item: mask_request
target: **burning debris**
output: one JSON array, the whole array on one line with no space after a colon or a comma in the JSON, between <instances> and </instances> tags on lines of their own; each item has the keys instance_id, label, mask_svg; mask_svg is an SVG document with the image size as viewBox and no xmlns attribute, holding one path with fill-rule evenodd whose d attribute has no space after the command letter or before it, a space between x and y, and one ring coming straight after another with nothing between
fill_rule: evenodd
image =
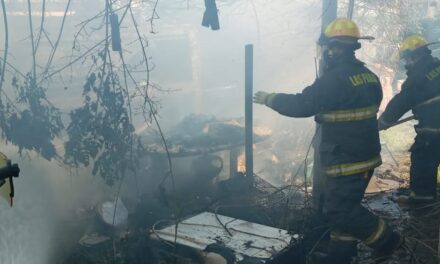
<instances>
[{"instance_id":1,"label":"burning debris","mask_svg":"<svg viewBox=\"0 0 440 264\"><path fill-rule=\"evenodd\" d=\"M167 139L168 144L170 145L169 149L170 153L178 155L188 155L207 152L212 152L227 149L244 145L244 126L236 119L220 120L213 116L201 115L192 114L186 117L177 125L172 129ZM164 152L159 140L153 136L147 139L146 152ZM259 142L268 138L271 134L271 130L267 128L262 127L254 129L254 136L255 142ZM153 138L156 142L150 142Z\"/></svg>"},{"instance_id":2,"label":"burning debris","mask_svg":"<svg viewBox=\"0 0 440 264\"><path fill-rule=\"evenodd\" d=\"M439 240L440 204L434 198L435 190L426 198L433 202L407 206L397 203L406 196L409 200L417 195L402 190L410 185L412 157L407 151L414 141L413 124L419 132L438 133L438 84L422 87L440 76L438 61L432 57L433 68L422 74L428 81L417 83L414 89L404 89L405 72L420 54L437 56L440 50L433 44L440 40L440 0L388 0L322 0L322 10L317 10L315 1L135 1L43 0L5 1L1 3L4 39L0 66L0 128L5 150L27 159L41 156L35 169L24 169L38 174L31 179L17 181L18 204L25 208L10 218L37 211L39 201L28 194L29 205L19 199L25 184L40 192L48 186L59 189L64 174L40 165L56 163L78 173L62 184L77 200L60 191L61 195L49 194L45 204L55 204L53 221L42 220L54 234L47 246L54 255L37 261L35 245L50 233L31 224L2 218L3 222L13 224L24 236L17 239L5 224L1 263L28 262L15 257L24 252L32 263L191 264L259 264L310 263L315 253L324 253L336 230L312 203L312 185L316 183L321 161L316 158L326 152L330 160L340 155L349 163L335 165L323 179L330 183L328 175L349 177L366 168L371 174L381 157L383 164L375 170L362 202L363 206L395 226L406 238L405 244L388 263L439 263ZM404 121L423 116L424 107L435 105L417 125L412 120L391 131L381 132L374 159L361 160L362 153L375 144L357 144L364 134L377 141L377 130L402 122L386 118L386 104L402 91L418 91L406 101L422 99L422 92L431 89L437 96L412 106L413 115ZM253 110L253 102L270 107L289 116L314 116L319 126L330 123L336 140L320 149L313 120L297 123L261 115L260 109ZM5 158L4 178L11 181L0 186L11 204L14 193L12 178L19 174L18 164L10 165ZM319 23L323 33L319 40L319 73L312 67L292 68L292 62L305 66L314 56ZM276 95L270 87L297 87L316 76L316 82L299 95L289 88ZM373 252L361 241L355 263L370 264ZM219 30L219 16L224 16L221 34L200 27L192 18L201 16L204 9L203 26ZM40 190L33 180L44 174L53 180ZM329 199L353 190L350 185L334 184L338 188ZM257 39L258 43L245 45L244 63L237 55L242 44ZM333 66L350 61L343 70L334 76ZM162 129L162 119L176 125L167 131ZM254 69L259 89L266 90L253 93ZM417 147L432 148L434 140L427 140ZM72 186L83 179L83 174L100 176ZM348 90L354 93L365 92L349 98L339 92ZM439 148L433 147L421 163L431 158ZM322 82L319 96L308 96ZM31 223L44 212L29 214ZM355 49L365 65L354 59ZM350 198L335 205L337 211ZM255 126L253 120L260 122L272 125ZM350 125L357 128L344 136ZM244 118L222 118L241 115L244 109ZM259 65L254 68L254 50ZM360 124L371 122L371 130ZM88 188L97 181L100 188ZM397 62L398 56L405 58L404 63ZM352 242L361 236L352 235ZM155 26L160 17L163 24ZM375 95L366 97L374 89ZM14 211L5 211L2 217Z\"/></svg>"},{"instance_id":3,"label":"burning debris","mask_svg":"<svg viewBox=\"0 0 440 264\"><path fill-rule=\"evenodd\" d=\"M291 263L293 258L298 263L307 263L309 256L315 251L325 246L326 227L321 217L310 210L309 191L305 189L303 181L295 181L277 188L255 174L255 185L251 189L245 176L244 153L236 152L234 169L236 173L229 176L230 160L221 155L227 149L207 154L200 154L196 151L190 151L191 155L183 155L184 152L171 152L177 174L177 193L172 193L168 184L162 196L150 195L143 196L135 209L128 214L128 220L123 230L100 233L88 233L79 240L80 247L76 251L93 260L107 256L109 261L116 259L132 260L132 263L187 263L191 264L220 263ZM383 155L388 165L377 171L364 201L365 205L376 213L398 225L404 233L409 235L411 250L401 252L389 263L411 263L416 256L424 259L428 262L436 257L428 254L435 246L436 236L422 236L416 231L430 226L433 230L427 232L433 233L436 228L432 221L439 215L438 204L428 209L427 222L416 220L413 209L401 209L394 200L394 189L406 183L406 179L399 178L402 173L409 170L408 153L391 150L397 163L393 164L391 154ZM269 170L278 165L293 176L297 168L290 163L279 161L283 155L291 155L271 147L278 145L271 136L253 146L258 159L259 151L278 154L263 155ZM358 263L368 264L371 257L371 250L361 244L359 248ZM166 170L163 153L154 152L160 157L161 162L155 162L157 172ZM198 142L199 149L203 148L202 141L192 141L176 135L176 142ZM199 135L204 135L203 129L210 119L205 119L199 126ZM74 264L87 258L74 255L69 258ZM108 206L110 221L113 217L114 202ZM98 221L105 226L94 230L108 230L104 221ZM175 208L179 208L180 215L176 217ZM218 179L218 176L227 174L226 178ZM295 133L290 133L288 137L295 138ZM218 149L208 145L207 150ZM190 144L186 149L192 149Z\"/></svg>"}]
</instances>

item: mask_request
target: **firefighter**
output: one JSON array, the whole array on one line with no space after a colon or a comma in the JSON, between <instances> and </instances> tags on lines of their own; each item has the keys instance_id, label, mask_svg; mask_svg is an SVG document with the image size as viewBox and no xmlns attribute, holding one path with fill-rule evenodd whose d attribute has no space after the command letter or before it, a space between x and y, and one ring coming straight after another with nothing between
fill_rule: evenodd
<instances>
[{"instance_id":1,"label":"firefighter","mask_svg":"<svg viewBox=\"0 0 440 264\"><path fill-rule=\"evenodd\" d=\"M9 202L10 206L14 205L13 204L14 190L13 178L19 177L20 169L17 164L12 164L10 160L2 153L0 151L0 197L2 197ZM6 183L6 180L8 180L9 184Z\"/></svg>"},{"instance_id":2,"label":"firefighter","mask_svg":"<svg viewBox=\"0 0 440 264\"><path fill-rule=\"evenodd\" d=\"M440 61L431 55L431 51L428 46L430 45L422 35L411 35L403 40L400 46L400 57L403 59L407 73L407 78L403 84L401 91L390 101L385 110L379 119L379 129L386 129L411 109L418 123L415 127L416 134L415 141L410 149L411 155L410 180L409 190L398 193L398 201L413 203L428 202L426 203L434 202L436 198L437 172L440 161Z\"/></svg>"},{"instance_id":3,"label":"firefighter","mask_svg":"<svg viewBox=\"0 0 440 264\"><path fill-rule=\"evenodd\" d=\"M381 164L379 134L376 114L382 99L382 92L380 82L377 76L367 68L355 56L355 51L361 47L359 40L366 37L360 37L358 26L351 20L346 18L338 18L328 25L318 42L319 46L323 49L323 55L327 66L322 75L300 93L292 94L257 92L254 96L254 103L263 104L283 115L293 117L315 117L315 121L322 127L322 139L319 149L326 176L324 202L324 212L330 228L330 240L326 254L320 254L319 262L326 263L350 263L352 258L357 255L356 247L359 239L374 249L374 258L379 261L386 258L402 244L403 240L401 236L386 224L384 220L377 217L361 205L361 201L374 169Z\"/></svg>"}]
</instances>

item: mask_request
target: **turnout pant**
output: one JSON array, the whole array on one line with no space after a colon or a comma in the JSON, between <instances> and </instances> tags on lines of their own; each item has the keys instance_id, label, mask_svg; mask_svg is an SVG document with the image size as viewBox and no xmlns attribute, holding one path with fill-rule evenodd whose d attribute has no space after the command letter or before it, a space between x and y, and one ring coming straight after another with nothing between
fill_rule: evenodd
<instances>
[{"instance_id":1,"label":"turnout pant","mask_svg":"<svg viewBox=\"0 0 440 264\"><path fill-rule=\"evenodd\" d=\"M416 195L425 196L436 196L437 178L438 167L440 163L440 135L432 135L420 134L415 137L415 142L410 150L411 154L410 181L410 189L415 192Z\"/></svg>"},{"instance_id":2,"label":"turnout pant","mask_svg":"<svg viewBox=\"0 0 440 264\"><path fill-rule=\"evenodd\" d=\"M350 248L349 244L356 244L358 240L362 240L369 246L374 248L380 244L383 237L388 229L384 221L380 219L361 205L362 198L374 171L372 170L368 172L352 175L335 177L327 176L326 183L326 189L324 205L324 212L329 223L330 229L331 244L336 245L337 248L341 248L344 243ZM336 254L343 254L341 252Z\"/></svg>"}]
</instances>

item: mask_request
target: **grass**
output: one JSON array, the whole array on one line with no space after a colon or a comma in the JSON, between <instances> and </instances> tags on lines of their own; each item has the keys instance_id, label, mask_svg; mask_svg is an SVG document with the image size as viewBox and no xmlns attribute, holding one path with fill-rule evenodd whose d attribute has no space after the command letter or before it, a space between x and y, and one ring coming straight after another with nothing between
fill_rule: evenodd
<instances>
[{"instance_id":1,"label":"grass","mask_svg":"<svg viewBox=\"0 0 440 264\"><path fill-rule=\"evenodd\" d=\"M408 122L381 132L380 137L381 135L381 142L386 145L393 155L399 156L407 154L406 152L409 150L414 141L414 138L416 134L413 128L413 124L410 122ZM437 182L440 183L440 167L438 167ZM386 156L391 154L386 151L382 151L382 155ZM398 159L400 164L405 159Z\"/></svg>"}]
</instances>

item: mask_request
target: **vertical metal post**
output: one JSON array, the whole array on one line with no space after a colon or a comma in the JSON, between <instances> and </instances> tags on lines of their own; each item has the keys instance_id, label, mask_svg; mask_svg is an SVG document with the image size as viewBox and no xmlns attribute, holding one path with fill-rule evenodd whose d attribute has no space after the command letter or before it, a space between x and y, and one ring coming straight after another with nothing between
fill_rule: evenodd
<instances>
[{"instance_id":1,"label":"vertical metal post","mask_svg":"<svg viewBox=\"0 0 440 264\"><path fill-rule=\"evenodd\" d=\"M334 20L336 19L337 15L337 5L338 1L336 0L322 0L323 5L322 6L322 15L321 28L321 32L325 32L324 31L328 24L329 24ZM319 62L319 76L321 76L325 67L325 62L322 58L324 57L322 55L321 58Z\"/></svg>"},{"instance_id":2,"label":"vertical metal post","mask_svg":"<svg viewBox=\"0 0 440 264\"><path fill-rule=\"evenodd\" d=\"M350 0L348 6L347 17L351 19L352 19L354 10L354 6L355 0Z\"/></svg>"},{"instance_id":3,"label":"vertical metal post","mask_svg":"<svg viewBox=\"0 0 440 264\"><path fill-rule=\"evenodd\" d=\"M253 127L253 104L252 100L253 94L253 45L249 44L245 46L245 152L246 176L252 187L253 183Z\"/></svg>"},{"instance_id":4,"label":"vertical metal post","mask_svg":"<svg viewBox=\"0 0 440 264\"><path fill-rule=\"evenodd\" d=\"M326 176L321 163L320 151L319 146L321 142L321 128L319 124L316 124L316 128L313 145L314 149L313 176L312 203L313 208L318 212L322 212L324 200L325 182ZM322 16L321 31L323 32L328 24L334 20L337 16L337 0L323 0L322 12ZM325 67L325 61L321 59L319 63L319 77L323 74Z\"/></svg>"},{"instance_id":5,"label":"vertical metal post","mask_svg":"<svg viewBox=\"0 0 440 264\"><path fill-rule=\"evenodd\" d=\"M322 8L322 16L321 27L321 31L324 31L327 25L337 18L337 11L338 1L336 0L323 0L322 3L323 3Z\"/></svg>"},{"instance_id":6,"label":"vertical metal post","mask_svg":"<svg viewBox=\"0 0 440 264\"><path fill-rule=\"evenodd\" d=\"M232 178L236 177L238 173L237 169L238 165L238 161L237 160L239 156L241 149L238 147L234 147L229 150L229 155L230 173L230 178Z\"/></svg>"}]
</instances>

